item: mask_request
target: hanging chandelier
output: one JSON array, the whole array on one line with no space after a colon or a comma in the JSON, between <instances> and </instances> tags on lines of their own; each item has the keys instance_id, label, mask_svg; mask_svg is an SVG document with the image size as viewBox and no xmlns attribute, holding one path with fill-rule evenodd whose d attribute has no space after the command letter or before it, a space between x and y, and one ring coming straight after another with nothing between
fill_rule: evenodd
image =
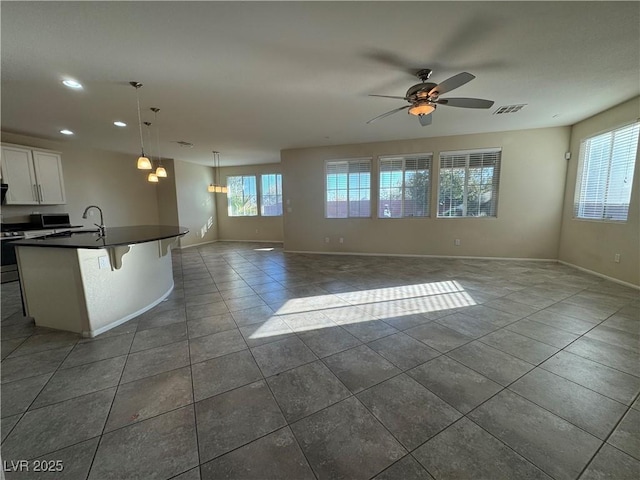
<instances>
[{"instance_id":1,"label":"hanging chandelier","mask_svg":"<svg viewBox=\"0 0 640 480\"><path fill-rule=\"evenodd\" d=\"M150 161L148 157L146 157L144 150L144 145L142 129L142 125L140 109L139 95L138 91L143 85L138 82L129 82L136 90L137 108L139 128L141 148L141 154L137 161L137 168L144 170L151 170L152 166Z\"/></svg>"},{"instance_id":2,"label":"hanging chandelier","mask_svg":"<svg viewBox=\"0 0 640 480\"><path fill-rule=\"evenodd\" d=\"M214 183L212 183L208 186L207 191L211 193L220 193L227 194L228 190L227 186L225 184L224 186L219 184L219 162L220 152L216 151L212 151L214 162L213 160L214 175Z\"/></svg>"}]
</instances>

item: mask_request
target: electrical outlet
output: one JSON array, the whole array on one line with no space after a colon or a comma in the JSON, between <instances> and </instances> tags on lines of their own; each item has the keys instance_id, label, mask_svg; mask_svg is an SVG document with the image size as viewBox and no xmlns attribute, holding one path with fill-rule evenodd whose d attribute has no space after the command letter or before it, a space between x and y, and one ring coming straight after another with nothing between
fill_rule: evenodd
<instances>
[{"instance_id":1,"label":"electrical outlet","mask_svg":"<svg viewBox=\"0 0 640 480\"><path fill-rule=\"evenodd\" d=\"M110 265L108 256L104 255L106 256L102 256L98 257L99 270L100 269L106 269L110 268Z\"/></svg>"},{"instance_id":2,"label":"electrical outlet","mask_svg":"<svg viewBox=\"0 0 640 480\"><path fill-rule=\"evenodd\" d=\"M620 263L620 254L618 253L616 254L615 254L614 258L614 262L616 263Z\"/></svg>"},{"instance_id":3,"label":"electrical outlet","mask_svg":"<svg viewBox=\"0 0 640 480\"><path fill-rule=\"evenodd\" d=\"M344 238L342 237L339 238L339 243L342 244L344 243Z\"/></svg>"},{"instance_id":4,"label":"electrical outlet","mask_svg":"<svg viewBox=\"0 0 640 480\"><path fill-rule=\"evenodd\" d=\"M324 243L330 243L330 239L329 237L325 237L324 241L326 242Z\"/></svg>"},{"instance_id":5,"label":"electrical outlet","mask_svg":"<svg viewBox=\"0 0 640 480\"><path fill-rule=\"evenodd\" d=\"M460 239L455 239L454 241L454 245L456 246L460 246L461 244L461 243Z\"/></svg>"}]
</instances>

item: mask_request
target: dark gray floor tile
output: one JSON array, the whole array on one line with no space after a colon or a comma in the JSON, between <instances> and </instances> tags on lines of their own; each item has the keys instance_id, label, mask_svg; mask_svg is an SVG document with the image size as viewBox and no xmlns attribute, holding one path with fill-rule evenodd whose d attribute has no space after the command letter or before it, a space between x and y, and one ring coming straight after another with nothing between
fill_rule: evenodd
<instances>
[{"instance_id":1,"label":"dark gray floor tile","mask_svg":"<svg viewBox=\"0 0 640 480\"><path fill-rule=\"evenodd\" d=\"M470 413L471 419L550 475L557 479L571 479L576 478L600 446L601 441L571 424L523 398L507 390L503 391Z\"/></svg>"},{"instance_id":2,"label":"dark gray floor tile","mask_svg":"<svg viewBox=\"0 0 640 480\"><path fill-rule=\"evenodd\" d=\"M442 356L406 372L412 377L448 403L463 413L467 413L502 389L500 385L484 376L445 356Z\"/></svg>"},{"instance_id":3,"label":"dark gray floor tile","mask_svg":"<svg viewBox=\"0 0 640 480\"><path fill-rule=\"evenodd\" d=\"M384 322L401 331L414 327L433 321L422 314L409 314L388 318L384 318Z\"/></svg>"},{"instance_id":4,"label":"dark gray floor tile","mask_svg":"<svg viewBox=\"0 0 640 480\"><path fill-rule=\"evenodd\" d=\"M171 480L201 480L200 471L200 467L196 467L196 468L190 470L172 478Z\"/></svg>"},{"instance_id":5,"label":"dark gray floor tile","mask_svg":"<svg viewBox=\"0 0 640 480\"><path fill-rule=\"evenodd\" d=\"M92 438L101 434L116 388L111 388L27 412L20 420L3 444L3 460L13 460L34 458Z\"/></svg>"},{"instance_id":6,"label":"dark gray floor tile","mask_svg":"<svg viewBox=\"0 0 640 480\"><path fill-rule=\"evenodd\" d=\"M413 379L405 375L400 375L375 386L360 393L356 396L407 449L411 451L459 418L461 414Z\"/></svg>"},{"instance_id":7,"label":"dark gray floor tile","mask_svg":"<svg viewBox=\"0 0 640 480\"><path fill-rule=\"evenodd\" d=\"M198 442L201 462L206 462L284 426L286 422L265 381L259 381L243 387L206 399L196 403L196 414L198 430Z\"/></svg>"},{"instance_id":8,"label":"dark gray floor tile","mask_svg":"<svg viewBox=\"0 0 640 480\"><path fill-rule=\"evenodd\" d=\"M3 443L5 439L9 434L13 428L18 422L22 416L22 414L17 414L15 415L1 418L0 425L1 440Z\"/></svg>"},{"instance_id":9,"label":"dark gray floor tile","mask_svg":"<svg viewBox=\"0 0 640 480\"><path fill-rule=\"evenodd\" d=\"M62 368L68 368L105 359L128 354L134 337L134 333L105 338L97 337L86 342L79 342L73 349L62 365Z\"/></svg>"},{"instance_id":10,"label":"dark gray floor tile","mask_svg":"<svg viewBox=\"0 0 640 480\"><path fill-rule=\"evenodd\" d=\"M618 329L606 326L602 324L593 329L586 334L585 337L600 341L636 352L636 353L640 352L640 333L635 333L627 331L622 331Z\"/></svg>"},{"instance_id":11,"label":"dark gray floor tile","mask_svg":"<svg viewBox=\"0 0 640 480\"><path fill-rule=\"evenodd\" d=\"M537 308L544 308L556 303L556 300L548 298L547 296L543 296L537 295L530 293L526 290L521 290L508 295L504 297L505 299L521 303Z\"/></svg>"},{"instance_id":12,"label":"dark gray floor tile","mask_svg":"<svg viewBox=\"0 0 640 480\"><path fill-rule=\"evenodd\" d=\"M202 480L232 479L241 480L256 480L275 479L316 480L314 475L289 428L285 427L229 453L202 465Z\"/></svg>"},{"instance_id":13,"label":"dark gray floor tile","mask_svg":"<svg viewBox=\"0 0 640 480\"><path fill-rule=\"evenodd\" d=\"M592 321L596 323L605 319L615 312L616 308L606 307L604 310L583 304L580 304L580 302L570 298L564 301L555 304L547 309L552 312L573 317L579 319Z\"/></svg>"},{"instance_id":14,"label":"dark gray floor tile","mask_svg":"<svg viewBox=\"0 0 640 480\"><path fill-rule=\"evenodd\" d=\"M477 338L493 331L499 328L484 320L472 317L463 313L455 313L438 319L437 323L472 338Z\"/></svg>"},{"instance_id":15,"label":"dark gray floor tile","mask_svg":"<svg viewBox=\"0 0 640 480\"><path fill-rule=\"evenodd\" d=\"M52 373L41 375L3 384L1 390L1 412L2 418L18 414L25 412L51 377Z\"/></svg>"},{"instance_id":16,"label":"dark gray floor tile","mask_svg":"<svg viewBox=\"0 0 640 480\"><path fill-rule=\"evenodd\" d=\"M412 368L440 355L439 352L427 346L423 343L403 333L398 333L377 340L368 344L369 347L388 360L402 370L406 370Z\"/></svg>"},{"instance_id":17,"label":"dark gray floor tile","mask_svg":"<svg viewBox=\"0 0 640 480\"><path fill-rule=\"evenodd\" d=\"M373 480L433 480L433 478L411 455L407 455L376 476Z\"/></svg>"},{"instance_id":18,"label":"dark gray floor tile","mask_svg":"<svg viewBox=\"0 0 640 480\"><path fill-rule=\"evenodd\" d=\"M503 328L481 338L479 341L516 357L532 364L539 364L557 352L558 348L546 344Z\"/></svg>"},{"instance_id":19,"label":"dark gray floor tile","mask_svg":"<svg viewBox=\"0 0 640 480\"><path fill-rule=\"evenodd\" d=\"M629 405L640 391L640 379L635 377L571 353L561 351L542 364L542 368L588 388L608 397Z\"/></svg>"},{"instance_id":20,"label":"dark gray floor tile","mask_svg":"<svg viewBox=\"0 0 640 480\"><path fill-rule=\"evenodd\" d=\"M224 301L217 302L199 305L186 306L186 319L190 321L195 320L202 318L229 313L229 310L227 306Z\"/></svg>"},{"instance_id":21,"label":"dark gray floor tile","mask_svg":"<svg viewBox=\"0 0 640 480\"><path fill-rule=\"evenodd\" d=\"M294 423L291 427L303 451L318 478L331 478L368 479L380 472L405 455L406 451L380 424L357 399L352 397ZM370 439L377 439L373 443Z\"/></svg>"},{"instance_id":22,"label":"dark gray floor tile","mask_svg":"<svg viewBox=\"0 0 640 480\"><path fill-rule=\"evenodd\" d=\"M531 320L527 318L516 322L505 327L506 329L520 334L558 348L563 348L578 338L578 335L538 322Z\"/></svg>"},{"instance_id":23,"label":"dark gray floor tile","mask_svg":"<svg viewBox=\"0 0 640 480\"><path fill-rule=\"evenodd\" d=\"M230 312L234 312L261 306L268 306L261 297L256 294L252 294L252 295L229 299L225 299L225 302Z\"/></svg>"},{"instance_id":24,"label":"dark gray floor tile","mask_svg":"<svg viewBox=\"0 0 640 480\"><path fill-rule=\"evenodd\" d=\"M630 333L634 335L640 335L640 318L629 318L628 316L618 313L616 313L610 317L605 320L600 326L613 329L624 332Z\"/></svg>"},{"instance_id":25,"label":"dark gray floor tile","mask_svg":"<svg viewBox=\"0 0 640 480\"><path fill-rule=\"evenodd\" d=\"M416 450L413 454L424 466L438 478L509 480L539 479L551 480L546 474L467 418L463 418L443 431Z\"/></svg>"},{"instance_id":26,"label":"dark gray floor tile","mask_svg":"<svg viewBox=\"0 0 640 480\"><path fill-rule=\"evenodd\" d=\"M34 323L33 319L28 318L24 317L26 321L22 322L8 325L2 325L0 328L0 337L4 340L14 339L25 338L30 336L37 332L37 328Z\"/></svg>"},{"instance_id":27,"label":"dark gray floor tile","mask_svg":"<svg viewBox=\"0 0 640 480\"><path fill-rule=\"evenodd\" d=\"M484 306L509 313L517 317L522 318L527 317L539 310L535 307L534 307L511 300L504 298L500 298L486 302Z\"/></svg>"},{"instance_id":28,"label":"dark gray floor tile","mask_svg":"<svg viewBox=\"0 0 640 480\"><path fill-rule=\"evenodd\" d=\"M61 331L53 331L49 333L34 335L30 337L20 344L20 346L12 352L9 358L13 358L18 356L31 354L75 345L81 337L79 335L74 333Z\"/></svg>"},{"instance_id":29,"label":"dark gray floor tile","mask_svg":"<svg viewBox=\"0 0 640 480\"><path fill-rule=\"evenodd\" d=\"M130 354L128 357L122 378L120 383L127 383L142 378L154 375L189 365L189 351L187 342L183 341Z\"/></svg>"},{"instance_id":30,"label":"dark gray floor tile","mask_svg":"<svg viewBox=\"0 0 640 480\"><path fill-rule=\"evenodd\" d=\"M43 456L37 459L40 462L46 462L45 465L53 467L53 471L34 471L34 462L31 462L30 471L22 471L6 474L7 480L51 480L55 477L56 480L83 480L87 478L99 441L99 436ZM59 471L54 470L59 467L63 468Z\"/></svg>"},{"instance_id":31,"label":"dark gray floor tile","mask_svg":"<svg viewBox=\"0 0 640 480\"><path fill-rule=\"evenodd\" d=\"M631 350L627 350L592 338L582 337L566 348L566 351L583 357L635 376L640 378L640 353Z\"/></svg>"},{"instance_id":32,"label":"dark gray floor tile","mask_svg":"<svg viewBox=\"0 0 640 480\"><path fill-rule=\"evenodd\" d=\"M461 313L475 318L481 320L487 324L492 325L494 329L502 327L512 323L525 316L522 314L515 314L485 305L476 305L463 309ZM508 302L512 304L518 305L521 310L530 310L532 307L502 299L495 299L498 300L503 300L504 304Z\"/></svg>"},{"instance_id":33,"label":"dark gray floor tile","mask_svg":"<svg viewBox=\"0 0 640 480\"><path fill-rule=\"evenodd\" d=\"M249 350L243 350L238 352L211 359L203 362L192 365L193 387L196 402L209 397L220 394L232 389L252 383L261 379L262 375Z\"/></svg>"},{"instance_id":34,"label":"dark gray floor tile","mask_svg":"<svg viewBox=\"0 0 640 480\"><path fill-rule=\"evenodd\" d=\"M237 328L236 324L230 313L227 314L217 315L210 317L205 317L200 319L189 321L187 323L189 338L194 338L202 336L209 335Z\"/></svg>"},{"instance_id":35,"label":"dark gray floor tile","mask_svg":"<svg viewBox=\"0 0 640 480\"><path fill-rule=\"evenodd\" d=\"M137 331L164 326L176 323L182 323L186 321L186 315L184 306L177 308L160 311L154 311L153 309L140 316L138 323Z\"/></svg>"},{"instance_id":36,"label":"dark gray floor tile","mask_svg":"<svg viewBox=\"0 0 640 480\"><path fill-rule=\"evenodd\" d=\"M445 353L451 350L467 343L474 339L463 334L434 322L432 322L405 330L405 333L411 336L433 348L441 352Z\"/></svg>"},{"instance_id":37,"label":"dark gray floor tile","mask_svg":"<svg viewBox=\"0 0 640 480\"><path fill-rule=\"evenodd\" d=\"M243 281L242 281L230 286L234 288L224 288L224 287L220 289L222 296L225 301L230 300L247 297L255 296L255 291L251 288Z\"/></svg>"},{"instance_id":38,"label":"dark gray floor tile","mask_svg":"<svg viewBox=\"0 0 640 480\"><path fill-rule=\"evenodd\" d=\"M605 444L592 461L579 480L606 480L610 479L621 480L637 480L640 476L640 461L624 453L617 449Z\"/></svg>"},{"instance_id":39,"label":"dark gray floor tile","mask_svg":"<svg viewBox=\"0 0 640 480\"><path fill-rule=\"evenodd\" d=\"M325 363L338 378L354 393L361 391L400 373L399 369L369 348L364 345L322 359Z\"/></svg>"},{"instance_id":40,"label":"dark gray floor tile","mask_svg":"<svg viewBox=\"0 0 640 480\"><path fill-rule=\"evenodd\" d=\"M348 322L340 325L351 334L363 342L370 342L375 340L398 332L398 330L391 326L380 320L372 320L368 321L348 324Z\"/></svg>"},{"instance_id":41,"label":"dark gray floor tile","mask_svg":"<svg viewBox=\"0 0 640 480\"><path fill-rule=\"evenodd\" d=\"M247 347L240 332L237 329L234 329L210 335L199 337L189 340L189 346L191 359L191 363L195 364L209 359L246 349Z\"/></svg>"},{"instance_id":42,"label":"dark gray floor tile","mask_svg":"<svg viewBox=\"0 0 640 480\"><path fill-rule=\"evenodd\" d=\"M293 422L346 398L351 395L349 391L331 372L322 362L317 361L268 378L267 381L288 422Z\"/></svg>"},{"instance_id":43,"label":"dark gray floor tile","mask_svg":"<svg viewBox=\"0 0 640 480\"><path fill-rule=\"evenodd\" d=\"M130 352L132 353L177 342L187 340L187 330L186 323L181 322L161 327L144 330L136 332Z\"/></svg>"},{"instance_id":44,"label":"dark gray floor tile","mask_svg":"<svg viewBox=\"0 0 640 480\"><path fill-rule=\"evenodd\" d=\"M506 386L535 367L534 365L519 359L513 356L477 341L475 341L448 353L447 355L457 361L475 370L502 385Z\"/></svg>"},{"instance_id":45,"label":"dark gray floor tile","mask_svg":"<svg viewBox=\"0 0 640 480\"><path fill-rule=\"evenodd\" d=\"M216 291L215 292L211 291L207 293L192 295L192 292L187 289L188 294L185 298L185 304L188 306L200 305L205 304L218 302L223 300L223 299L220 293Z\"/></svg>"},{"instance_id":46,"label":"dark gray floor tile","mask_svg":"<svg viewBox=\"0 0 640 480\"><path fill-rule=\"evenodd\" d=\"M187 406L114 431L103 435L88 479L117 480L125 478L169 478L196 466L198 462L196 433L193 406Z\"/></svg>"},{"instance_id":47,"label":"dark gray floor tile","mask_svg":"<svg viewBox=\"0 0 640 480\"><path fill-rule=\"evenodd\" d=\"M32 409L55 403L118 385L126 360L126 356L121 356L67 369L59 370L55 373L33 403Z\"/></svg>"},{"instance_id":48,"label":"dark gray floor tile","mask_svg":"<svg viewBox=\"0 0 640 480\"><path fill-rule=\"evenodd\" d=\"M604 440L613 429L626 410L626 406L568 380L542 369L538 368L530 372L510 386L509 389L599 438Z\"/></svg>"},{"instance_id":49,"label":"dark gray floor tile","mask_svg":"<svg viewBox=\"0 0 640 480\"><path fill-rule=\"evenodd\" d=\"M299 333L307 331L316 331L320 329L334 327L336 324L320 312L316 311L307 311L303 312L283 315L279 316L294 332Z\"/></svg>"},{"instance_id":50,"label":"dark gray floor tile","mask_svg":"<svg viewBox=\"0 0 640 480\"><path fill-rule=\"evenodd\" d=\"M202 281L195 281L197 282L189 283L185 282L185 298L188 299L189 297L210 294L214 294L218 293L218 289L214 283L202 283ZM214 297L217 298L217 296Z\"/></svg>"},{"instance_id":51,"label":"dark gray floor tile","mask_svg":"<svg viewBox=\"0 0 640 480\"><path fill-rule=\"evenodd\" d=\"M191 375L189 367L185 367L163 373L128 383L119 386L104 431L110 431L128 425L142 421L146 419L186 405L193 402Z\"/></svg>"},{"instance_id":52,"label":"dark gray floor tile","mask_svg":"<svg viewBox=\"0 0 640 480\"><path fill-rule=\"evenodd\" d=\"M246 342L249 347L254 347L288 338L292 338L296 335L291 328L278 316L274 316L263 323L257 323L241 327L240 331Z\"/></svg>"},{"instance_id":53,"label":"dark gray floor tile","mask_svg":"<svg viewBox=\"0 0 640 480\"><path fill-rule=\"evenodd\" d=\"M528 317L528 319L554 327L578 335L583 335L597 325L598 321L588 320L573 317L565 315L549 310L544 309Z\"/></svg>"},{"instance_id":54,"label":"dark gray floor tile","mask_svg":"<svg viewBox=\"0 0 640 480\"><path fill-rule=\"evenodd\" d=\"M70 352L72 347L70 346L61 348L13 358L8 358L3 361L1 365L1 375L2 383L38 376L53 372L57 369Z\"/></svg>"},{"instance_id":55,"label":"dark gray floor tile","mask_svg":"<svg viewBox=\"0 0 640 480\"><path fill-rule=\"evenodd\" d=\"M608 440L608 443L614 446L639 460L640 460L640 412L634 409L630 409L616 428L611 436Z\"/></svg>"},{"instance_id":56,"label":"dark gray floor tile","mask_svg":"<svg viewBox=\"0 0 640 480\"><path fill-rule=\"evenodd\" d=\"M232 312L232 315L238 327L241 327L258 323L262 323L267 321L274 315L274 311L268 306L258 306L247 309Z\"/></svg>"},{"instance_id":57,"label":"dark gray floor tile","mask_svg":"<svg viewBox=\"0 0 640 480\"><path fill-rule=\"evenodd\" d=\"M20 338L10 339L7 340L3 339L0 343L0 358L3 360L8 356L25 341L28 337L24 338Z\"/></svg>"},{"instance_id":58,"label":"dark gray floor tile","mask_svg":"<svg viewBox=\"0 0 640 480\"><path fill-rule=\"evenodd\" d=\"M361 344L358 339L339 326L335 326L316 330L302 332L298 334L299 338L320 358L335 354Z\"/></svg>"},{"instance_id":59,"label":"dark gray floor tile","mask_svg":"<svg viewBox=\"0 0 640 480\"><path fill-rule=\"evenodd\" d=\"M318 358L309 350L303 342L295 337L293 337L252 348L251 351L257 363L265 377L271 376L284 371L313 361Z\"/></svg>"}]
</instances>

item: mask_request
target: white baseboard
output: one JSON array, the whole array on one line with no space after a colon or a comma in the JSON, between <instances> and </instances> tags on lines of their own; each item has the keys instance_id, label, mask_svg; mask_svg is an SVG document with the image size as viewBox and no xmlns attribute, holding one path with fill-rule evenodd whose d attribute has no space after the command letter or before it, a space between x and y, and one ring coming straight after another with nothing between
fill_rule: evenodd
<instances>
[{"instance_id":1,"label":"white baseboard","mask_svg":"<svg viewBox=\"0 0 640 480\"><path fill-rule=\"evenodd\" d=\"M180 250L185 249L196 247L209 244L218 242L220 240L214 240L210 241L194 244L184 246L180 246L179 248Z\"/></svg>"},{"instance_id":2,"label":"white baseboard","mask_svg":"<svg viewBox=\"0 0 640 480\"><path fill-rule=\"evenodd\" d=\"M494 260L517 261L548 262L557 262L557 259L533 258L507 257L494 257L472 256L458 256L438 255L416 254L403 254L381 253L346 252L309 251L284 250L285 253L313 254L326 255L336 255L371 256L405 257L412 258L428 258L451 259L461 259Z\"/></svg>"},{"instance_id":3,"label":"white baseboard","mask_svg":"<svg viewBox=\"0 0 640 480\"><path fill-rule=\"evenodd\" d=\"M556 260L561 264L571 267L584 272L597 276L621 285L629 287L635 289L640 290L640 285L637 285L617 279L589 269L582 267L576 265L562 260Z\"/></svg>"},{"instance_id":4,"label":"white baseboard","mask_svg":"<svg viewBox=\"0 0 640 480\"><path fill-rule=\"evenodd\" d=\"M244 240L224 239L219 239L216 241L221 242L228 242L249 243L260 243L279 244L283 244L283 240Z\"/></svg>"}]
</instances>

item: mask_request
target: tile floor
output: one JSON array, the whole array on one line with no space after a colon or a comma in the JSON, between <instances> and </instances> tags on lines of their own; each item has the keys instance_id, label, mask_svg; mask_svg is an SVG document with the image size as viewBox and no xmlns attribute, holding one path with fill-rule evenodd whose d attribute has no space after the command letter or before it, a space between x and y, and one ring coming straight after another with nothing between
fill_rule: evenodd
<instances>
[{"instance_id":1,"label":"tile floor","mask_svg":"<svg viewBox=\"0 0 640 480\"><path fill-rule=\"evenodd\" d=\"M462 260L284 254L278 245L219 243L174 253L175 292L153 310L94 339L39 328L21 316L17 284L2 285L2 459L8 471L12 460L60 460L65 470L51 474L6 472L6 478L93 479L403 479L637 479L640 475L640 302L638 292L559 264L543 262Z\"/></svg>"}]
</instances>

